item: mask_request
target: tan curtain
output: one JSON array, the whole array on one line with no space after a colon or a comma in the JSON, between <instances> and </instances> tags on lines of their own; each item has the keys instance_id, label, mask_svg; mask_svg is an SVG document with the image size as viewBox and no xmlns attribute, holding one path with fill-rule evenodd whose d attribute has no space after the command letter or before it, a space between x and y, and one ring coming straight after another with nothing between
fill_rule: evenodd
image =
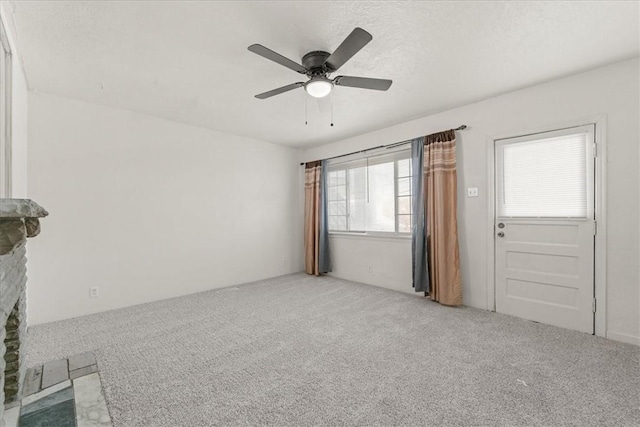
<instances>
[{"instance_id":1,"label":"tan curtain","mask_svg":"<svg viewBox=\"0 0 640 427\"><path fill-rule=\"evenodd\" d=\"M304 228L305 267L305 272L308 274L320 275L320 270L319 266L320 238L319 234L320 226L320 205L321 201L320 186L322 173L320 161L306 163L305 168L305 195Z\"/></svg>"},{"instance_id":2,"label":"tan curtain","mask_svg":"<svg viewBox=\"0 0 640 427\"><path fill-rule=\"evenodd\" d=\"M455 306L462 304L462 290L460 272L458 235L457 226L457 184L456 161L456 142L454 129L430 135L425 137L424 156L424 189L427 230L427 243L429 260L430 298L443 304Z\"/></svg>"}]
</instances>

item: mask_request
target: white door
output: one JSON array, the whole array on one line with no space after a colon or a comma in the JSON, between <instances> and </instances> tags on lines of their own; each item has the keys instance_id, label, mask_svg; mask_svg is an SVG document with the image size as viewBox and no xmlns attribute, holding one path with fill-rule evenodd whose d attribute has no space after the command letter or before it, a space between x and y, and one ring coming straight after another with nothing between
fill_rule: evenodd
<instances>
[{"instance_id":1,"label":"white door","mask_svg":"<svg viewBox=\"0 0 640 427\"><path fill-rule=\"evenodd\" d=\"M594 213L594 125L590 125L495 141L496 188L495 213L495 273L496 311L539 322L589 333L594 333L594 236L596 232Z\"/></svg>"}]
</instances>

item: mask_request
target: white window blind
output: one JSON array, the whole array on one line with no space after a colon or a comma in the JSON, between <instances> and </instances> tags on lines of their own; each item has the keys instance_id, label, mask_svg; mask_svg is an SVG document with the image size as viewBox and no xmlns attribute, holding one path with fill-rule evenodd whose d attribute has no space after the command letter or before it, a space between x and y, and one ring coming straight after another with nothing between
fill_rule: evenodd
<instances>
[{"instance_id":1,"label":"white window blind","mask_svg":"<svg viewBox=\"0 0 640 427\"><path fill-rule=\"evenodd\" d=\"M588 214L590 179L589 163L592 159L591 153L592 139L589 132L576 131L564 135L544 138L544 134L539 135L539 139L533 139L523 142L511 142L507 140L496 144L497 156L497 182L498 198L497 209L499 217L568 218L587 218Z\"/></svg>"}]
</instances>

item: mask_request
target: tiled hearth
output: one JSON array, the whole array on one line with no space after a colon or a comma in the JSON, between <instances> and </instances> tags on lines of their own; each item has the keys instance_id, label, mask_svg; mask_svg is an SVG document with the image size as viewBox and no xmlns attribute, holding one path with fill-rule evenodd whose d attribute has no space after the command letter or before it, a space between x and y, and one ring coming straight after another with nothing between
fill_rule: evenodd
<instances>
[{"instance_id":1,"label":"tiled hearth","mask_svg":"<svg viewBox=\"0 0 640 427\"><path fill-rule=\"evenodd\" d=\"M104 397L95 357L92 353L85 353L68 358L52 361L27 371L23 388L23 398L20 402L6 411L5 416L6 427L43 427L47 426L64 427L107 427L112 425Z\"/></svg>"},{"instance_id":2,"label":"tiled hearth","mask_svg":"<svg viewBox=\"0 0 640 427\"><path fill-rule=\"evenodd\" d=\"M27 325L26 312L26 238L39 235L40 229L39 218L49 215L44 209L33 201L26 199L0 199L0 427L4 426L4 408L15 404L20 399L25 371L25 354L24 350Z\"/></svg>"}]
</instances>

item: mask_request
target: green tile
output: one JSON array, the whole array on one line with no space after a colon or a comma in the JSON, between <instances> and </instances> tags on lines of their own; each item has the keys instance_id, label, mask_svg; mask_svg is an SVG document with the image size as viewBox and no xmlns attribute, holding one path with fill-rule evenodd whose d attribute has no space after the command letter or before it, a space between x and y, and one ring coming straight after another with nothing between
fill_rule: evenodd
<instances>
[{"instance_id":1,"label":"green tile","mask_svg":"<svg viewBox=\"0 0 640 427\"><path fill-rule=\"evenodd\" d=\"M21 402L22 406L24 407L32 403L72 386L72 380L68 380L61 383L59 383L53 386L30 395L23 398Z\"/></svg>"},{"instance_id":2,"label":"green tile","mask_svg":"<svg viewBox=\"0 0 640 427\"><path fill-rule=\"evenodd\" d=\"M18 427L77 427L75 417L74 400L67 400L27 414L20 417Z\"/></svg>"},{"instance_id":3,"label":"green tile","mask_svg":"<svg viewBox=\"0 0 640 427\"><path fill-rule=\"evenodd\" d=\"M32 403L30 403L22 407L21 412L21 417L29 414L58 404L69 400L73 401L74 395L72 387L68 387L64 389L42 398Z\"/></svg>"}]
</instances>

